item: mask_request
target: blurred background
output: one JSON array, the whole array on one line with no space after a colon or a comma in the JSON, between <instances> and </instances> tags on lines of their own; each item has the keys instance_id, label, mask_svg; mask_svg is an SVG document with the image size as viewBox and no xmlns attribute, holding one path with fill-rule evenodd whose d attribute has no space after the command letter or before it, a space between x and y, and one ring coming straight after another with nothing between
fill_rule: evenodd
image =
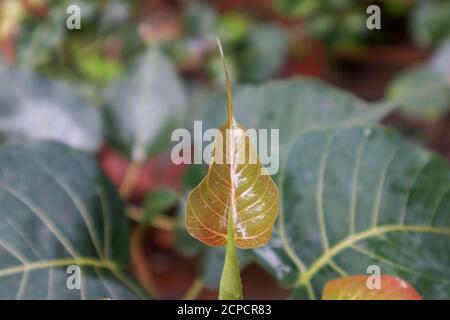
<instances>
[{"instance_id":1,"label":"blurred background","mask_svg":"<svg viewBox=\"0 0 450 320\"><path fill-rule=\"evenodd\" d=\"M406 77L415 86L420 86L445 68L450 73L450 0L393 0L375 1L353 0L225 0L212 1L138 0L123 1L119 0L0 0L0 129L5 140L39 137L65 139L68 144L95 153L102 167L129 203L128 213L133 229L132 238L133 272L162 298L198 297L216 299L217 291L198 280L196 275L203 264L193 241L179 232L178 212L183 209L178 200L184 196L187 167L171 164L168 144L160 133L173 129L172 117L182 117L213 91L224 89L224 78L215 37L221 38L234 87L296 76L314 77L350 92L367 101L379 101L390 94L390 83L399 76ZM398 129L410 138L450 159L450 115L448 100L442 99L428 108L393 111L383 122ZM290 291L279 287L257 264L250 263L242 272L246 298L287 298ZM5 101L30 93L43 96L45 107L23 106L23 111L8 110ZM66 29L67 8L72 3L81 7L81 30ZM367 30L367 6L377 4L381 9L381 30ZM88 117L81 110L87 106L102 109L101 133L97 128L99 120ZM46 130L42 131L30 120L21 116L22 112L36 112L35 117L45 120ZM70 131L74 119L83 123L79 129ZM71 111L58 111L60 105L72 105ZM148 228L141 228L136 222L147 221ZM215 263L221 265L222 257L218 256ZM21 71L11 73L11 65Z\"/></svg>"}]
</instances>

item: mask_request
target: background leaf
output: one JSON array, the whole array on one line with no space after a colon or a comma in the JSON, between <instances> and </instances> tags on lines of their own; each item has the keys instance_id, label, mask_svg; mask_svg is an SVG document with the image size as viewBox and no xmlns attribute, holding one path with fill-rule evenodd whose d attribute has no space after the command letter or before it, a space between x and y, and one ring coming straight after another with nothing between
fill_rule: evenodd
<instances>
[{"instance_id":1,"label":"background leaf","mask_svg":"<svg viewBox=\"0 0 450 320\"><path fill-rule=\"evenodd\" d=\"M406 70L396 75L387 87L386 94L387 100L405 113L413 116L433 119L440 116L447 111L450 105L450 37L448 41L444 42L437 48L423 64Z\"/></svg>"},{"instance_id":2,"label":"background leaf","mask_svg":"<svg viewBox=\"0 0 450 320\"><path fill-rule=\"evenodd\" d=\"M384 128L349 128L318 130L304 135L291 145L287 161L279 180L282 203L277 233L267 247L254 251L260 263L284 285L295 287L294 298L318 298L326 282L336 277L365 273L367 266L374 264L380 266L382 273L397 275L409 282L427 299L447 298L450 292L449 272L450 254L447 248L450 244L450 168L448 162L406 141L397 134Z\"/></svg>"},{"instance_id":3,"label":"background leaf","mask_svg":"<svg viewBox=\"0 0 450 320\"><path fill-rule=\"evenodd\" d=\"M144 209L145 211L142 223L146 224L150 224L155 218L177 205L179 198L179 196L177 192L169 188L160 188L150 193L146 198L144 202Z\"/></svg>"},{"instance_id":4,"label":"background leaf","mask_svg":"<svg viewBox=\"0 0 450 320\"><path fill-rule=\"evenodd\" d=\"M185 110L186 98L183 86L172 64L156 49L148 49L138 60L129 72L106 89L105 96L105 107L104 111L107 124L107 132L109 140L114 146L131 157L135 162L143 162L149 155L167 148L171 132L176 125Z\"/></svg>"},{"instance_id":5,"label":"background leaf","mask_svg":"<svg viewBox=\"0 0 450 320\"><path fill-rule=\"evenodd\" d=\"M450 82L433 70L427 66L424 66L411 69L399 74L389 85L387 94L387 98L399 105L401 111L417 117L434 118L440 116L443 112L447 110L450 105Z\"/></svg>"},{"instance_id":6,"label":"background leaf","mask_svg":"<svg viewBox=\"0 0 450 320\"><path fill-rule=\"evenodd\" d=\"M435 45L450 35L450 2L443 0L418 0L411 15L411 28L412 34L415 39L420 45L427 46Z\"/></svg>"},{"instance_id":7,"label":"background leaf","mask_svg":"<svg viewBox=\"0 0 450 320\"><path fill-rule=\"evenodd\" d=\"M136 284L123 273L123 268L129 263L128 242L128 228L121 202L114 188L100 171L93 158L60 144L49 142L42 142L21 146L7 146L0 148L0 232L0 299L99 299L103 298L124 299L133 299L145 296ZM69 276L65 271L68 265L78 265L81 269L81 290L69 290L65 284Z\"/></svg>"},{"instance_id":8,"label":"background leaf","mask_svg":"<svg viewBox=\"0 0 450 320\"><path fill-rule=\"evenodd\" d=\"M76 148L88 151L96 151L102 142L102 127L101 118L97 110L73 88L67 84L42 77L22 69L15 69L4 64L0 60L0 80L2 84L0 88L0 130L8 141L18 142L33 139L50 139L57 140Z\"/></svg>"},{"instance_id":9,"label":"background leaf","mask_svg":"<svg viewBox=\"0 0 450 320\"><path fill-rule=\"evenodd\" d=\"M280 144L285 145L292 141L298 135L314 129L330 127L347 126L355 124L371 124L376 123L392 110L385 106L375 107L352 95L317 80L306 78L294 78L290 80L274 81L259 85L246 85L236 88L233 100L236 119L247 128L262 129L267 128L280 129ZM220 127L226 116L226 94L218 94L205 101L204 105L199 105L193 113L195 120L202 120L204 129Z\"/></svg>"},{"instance_id":10,"label":"background leaf","mask_svg":"<svg viewBox=\"0 0 450 320\"><path fill-rule=\"evenodd\" d=\"M352 276L340 278L331 281L326 284L322 298L324 300L421 300L420 296L415 289L402 279L388 275L384 275L380 276L380 288L375 288L369 289L367 283L368 279L368 275L362 275L358 276Z\"/></svg>"},{"instance_id":11,"label":"background leaf","mask_svg":"<svg viewBox=\"0 0 450 320\"><path fill-rule=\"evenodd\" d=\"M288 38L287 34L283 29L273 25L268 24L264 25L256 26L250 30L248 41L245 47L238 57L239 61L239 73L242 81L255 82L262 81L274 75L282 67L288 47Z\"/></svg>"},{"instance_id":12,"label":"background leaf","mask_svg":"<svg viewBox=\"0 0 450 320\"><path fill-rule=\"evenodd\" d=\"M448 82L450 88L450 35L447 40L442 42L432 55L427 64L429 68L437 74L441 75Z\"/></svg>"}]
</instances>

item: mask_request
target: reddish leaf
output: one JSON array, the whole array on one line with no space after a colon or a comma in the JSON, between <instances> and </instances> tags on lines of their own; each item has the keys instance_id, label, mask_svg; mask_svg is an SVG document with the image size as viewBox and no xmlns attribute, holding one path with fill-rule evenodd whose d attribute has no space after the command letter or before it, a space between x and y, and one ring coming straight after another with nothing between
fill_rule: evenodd
<instances>
[{"instance_id":1,"label":"reddish leaf","mask_svg":"<svg viewBox=\"0 0 450 320\"><path fill-rule=\"evenodd\" d=\"M180 189L181 179L186 166L184 165L176 165L172 163L168 155L160 155L148 160L139 169L137 182L136 180L131 194L131 199L135 202L140 203L146 196L150 192L160 187L170 187L177 190ZM120 186L124 178L131 161L119 153L109 148L104 148L99 155L99 161L103 169L116 186Z\"/></svg>"},{"instance_id":2,"label":"reddish leaf","mask_svg":"<svg viewBox=\"0 0 450 320\"><path fill-rule=\"evenodd\" d=\"M336 279L328 282L325 286L322 298L324 300L421 300L422 298L412 286L400 278L388 275L382 275L380 281L380 288L369 289L368 284L372 283L371 278L374 275L355 275Z\"/></svg>"}]
</instances>

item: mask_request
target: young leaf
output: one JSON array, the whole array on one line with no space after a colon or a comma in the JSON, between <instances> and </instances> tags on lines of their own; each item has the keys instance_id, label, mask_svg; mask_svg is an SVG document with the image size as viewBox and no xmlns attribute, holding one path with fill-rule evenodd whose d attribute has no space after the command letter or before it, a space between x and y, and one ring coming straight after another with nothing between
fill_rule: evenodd
<instances>
[{"instance_id":1,"label":"young leaf","mask_svg":"<svg viewBox=\"0 0 450 320\"><path fill-rule=\"evenodd\" d=\"M239 125L234 119L232 107L231 87L228 75L225 68L228 102L228 119L226 123L220 130L213 147L212 161L207 175L188 197L186 213L186 224L188 232L194 237L210 246L224 246L227 242L227 232L229 213L232 215L233 223L231 230L233 238L237 246L241 248L253 248L265 245L271 238L273 225L277 216L279 203L278 192L276 185L259 162L246 134L246 129Z\"/></svg>"},{"instance_id":2,"label":"young leaf","mask_svg":"<svg viewBox=\"0 0 450 320\"><path fill-rule=\"evenodd\" d=\"M74 87L36 74L28 70L9 66L0 61L0 109L0 132L5 138L7 142L19 142L46 139L59 141L75 148L94 153L100 146L102 141L102 126L100 114L88 101L78 94Z\"/></svg>"},{"instance_id":3,"label":"young leaf","mask_svg":"<svg viewBox=\"0 0 450 320\"><path fill-rule=\"evenodd\" d=\"M370 280L368 275L355 275L336 279L327 283L324 289L322 300L421 300L421 297L413 287L400 278L389 275L384 275L380 276L380 288L369 288L368 283Z\"/></svg>"}]
</instances>

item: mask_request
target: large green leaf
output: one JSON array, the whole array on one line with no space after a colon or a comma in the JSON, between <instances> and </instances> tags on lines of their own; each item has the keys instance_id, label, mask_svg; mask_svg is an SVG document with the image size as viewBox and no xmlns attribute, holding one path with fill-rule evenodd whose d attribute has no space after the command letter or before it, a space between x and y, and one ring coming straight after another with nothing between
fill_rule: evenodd
<instances>
[{"instance_id":1,"label":"large green leaf","mask_svg":"<svg viewBox=\"0 0 450 320\"><path fill-rule=\"evenodd\" d=\"M275 25L270 24L256 25L250 30L247 42L242 52L238 55L239 70L240 78L244 81L262 81L276 74L283 65L288 47L288 37L285 31L281 28Z\"/></svg>"},{"instance_id":2,"label":"large green leaf","mask_svg":"<svg viewBox=\"0 0 450 320\"><path fill-rule=\"evenodd\" d=\"M17 69L7 66L0 61L0 108L0 132L10 141L19 141L37 139L51 139L60 141L73 147L88 151L95 151L100 145L102 141L102 127L101 118L97 110L73 88L67 84L39 76L23 69Z\"/></svg>"},{"instance_id":3,"label":"large green leaf","mask_svg":"<svg viewBox=\"0 0 450 320\"><path fill-rule=\"evenodd\" d=\"M28 68L36 68L46 66L53 66L62 62L61 56L58 56L58 51L60 53L69 34L70 30L65 27L66 20L68 16L66 10L69 3L65 3L59 6L54 6L48 11L45 19L34 19L29 16L20 24L20 31L17 36L15 47L17 54L18 65ZM87 17L90 10L83 10Z\"/></svg>"},{"instance_id":4,"label":"large green leaf","mask_svg":"<svg viewBox=\"0 0 450 320\"><path fill-rule=\"evenodd\" d=\"M387 92L387 98L399 107L402 112L418 117L435 118L439 116L449 108L450 104L450 81L438 73L427 65L408 70L399 74L389 85Z\"/></svg>"},{"instance_id":5,"label":"large green leaf","mask_svg":"<svg viewBox=\"0 0 450 320\"><path fill-rule=\"evenodd\" d=\"M388 103L400 108L401 111L412 116L430 118L435 118L440 116L447 111L450 106L450 39L438 47L424 64L407 70L398 74L389 84L386 91Z\"/></svg>"},{"instance_id":6,"label":"large green leaf","mask_svg":"<svg viewBox=\"0 0 450 320\"><path fill-rule=\"evenodd\" d=\"M441 75L442 78L446 79L450 88L450 35L433 53L427 64L428 67L437 74Z\"/></svg>"},{"instance_id":7,"label":"large green leaf","mask_svg":"<svg viewBox=\"0 0 450 320\"><path fill-rule=\"evenodd\" d=\"M384 128L352 128L326 129L310 132L301 137L290 146L286 164L281 174L279 182L282 202L277 233L269 245L254 252L259 260L283 285L295 287L294 298L318 298L325 283L334 278L355 274L364 274L369 265L379 265L382 273L396 275L411 283L425 299L449 298L450 292L450 206L450 167L447 161L408 142L397 134Z\"/></svg>"},{"instance_id":8,"label":"large green leaf","mask_svg":"<svg viewBox=\"0 0 450 320\"><path fill-rule=\"evenodd\" d=\"M54 142L41 142L22 146L3 146L0 151L0 299L99 299L103 298L124 299L133 299L144 296L138 286L123 272L123 268L129 263L127 222L124 216L122 203L113 187L90 156ZM66 285L68 278L67 267L72 265L80 266L81 272L81 289L69 290Z\"/></svg>"},{"instance_id":9,"label":"large green leaf","mask_svg":"<svg viewBox=\"0 0 450 320\"><path fill-rule=\"evenodd\" d=\"M390 105L373 106L354 96L317 80L306 78L294 78L289 80L279 81L273 81L260 85L246 85L236 88L233 101L236 119L248 128L261 129L267 128L280 129L280 144L285 145L298 135L314 129L331 127L346 126L357 124L371 124L376 123L392 110ZM226 115L226 94L217 94L207 100L205 104L198 106L194 116L194 120L203 120L203 128L219 128Z\"/></svg>"},{"instance_id":10,"label":"large green leaf","mask_svg":"<svg viewBox=\"0 0 450 320\"><path fill-rule=\"evenodd\" d=\"M128 74L111 85L105 92L106 103L104 112L108 123L107 131L110 142L120 150L128 154L134 161L141 162L145 160L149 154L160 151L169 145L171 131L176 125L182 116L186 105L186 98L183 86L172 64L156 49L148 49L138 60Z\"/></svg>"}]
</instances>

